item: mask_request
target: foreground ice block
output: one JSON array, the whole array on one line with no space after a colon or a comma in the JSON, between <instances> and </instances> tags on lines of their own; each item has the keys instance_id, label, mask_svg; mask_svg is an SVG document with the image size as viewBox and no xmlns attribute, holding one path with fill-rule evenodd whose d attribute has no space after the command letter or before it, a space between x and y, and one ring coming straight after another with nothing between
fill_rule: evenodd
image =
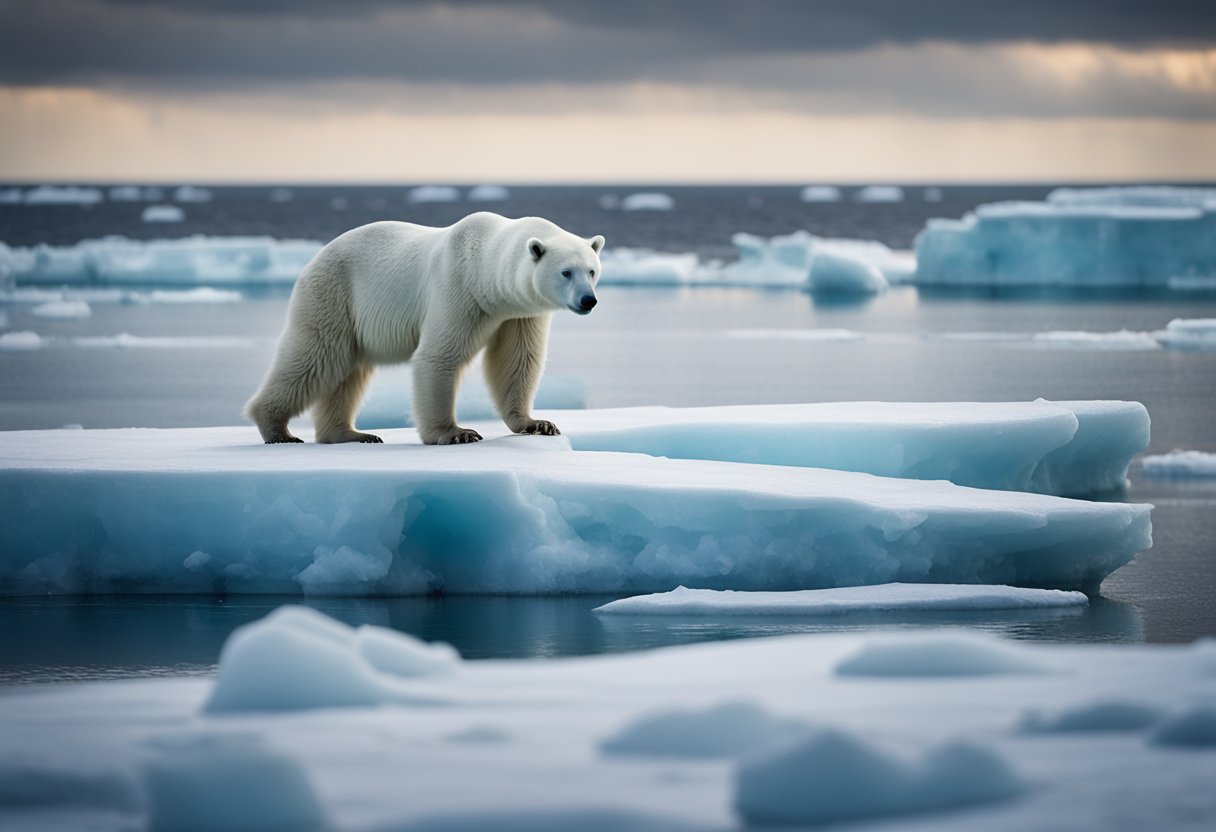
<instances>
[{"instance_id":1,"label":"foreground ice block","mask_svg":"<svg viewBox=\"0 0 1216 832\"><path fill-rule=\"evenodd\" d=\"M575 450L624 451L658 456L846 470L893 477L947 480L965 486L1079 496L1118 490L1124 485L1130 460L1149 444L1149 415L1140 403L1111 401L1057 402L1039 401L1024 403L897 403L865 402L684 408L646 407L549 414L571 440Z\"/></svg>"},{"instance_id":2,"label":"foreground ice block","mask_svg":"<svg viewBox=\"0 0 1216 832\"><path fill-rule=\"evenodd\" d=\"M1216 274L1216 205L1207 189L1147 189L1125 189L1057 192L1049 202L1014 202L983 205L960 220L932 219L916 240L916 284L930 286L1099 287L1168 287L1174 279Z\"/></svg>"},{"instance_id":3,"label":"foreground ice block","mask_svg":"<svg viewBox=\"0 0 1216 832\"><path fill-rule=\"evenodd\" d=\"M1076 501L1034 494L977 490L939 481L923 482L825 470L571 451L565 437L505 437L470 446L421 446L412 430L384 431L385 445L261 445L252 428L0 432L0 592L304 592L329 594L653 592L684 586L719 589L788 590L890 582L991 583L1069 587L1093 586L1151 544L1150 505Z\"/></svg>"}]
</instances>

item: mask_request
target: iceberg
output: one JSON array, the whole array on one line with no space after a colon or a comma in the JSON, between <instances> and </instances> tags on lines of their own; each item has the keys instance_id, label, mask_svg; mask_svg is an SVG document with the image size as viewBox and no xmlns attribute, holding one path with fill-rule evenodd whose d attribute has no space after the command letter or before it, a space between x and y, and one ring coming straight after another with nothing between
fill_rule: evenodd
<instances>
[{"instance_id":1,"label":"iceberg","mask_svg":"<svg viewBox=\"0 0 1216 832\"><path fill-rule=\"evenodd\" d=\"M599 282L603 285L628 285L681 286L707 281L712 277L702 269L697 255L692 253L663 253L640 249L620 248L607 248L600 254L603 272Z\"/></svg>"},{"instance_id":2,"label":"iceberg","mask_svg":"<svg viewBox=\"0 0 1216 832\"><path fill-rule=\"evenodd\" d=\"M621 199L619 205L621 211L670 211L675 208L675 200L669 194L654 192L641 192L627 195Z\"/></svg>"},{"instance_id":3,"label":"iceberg","mask_svg":"<svg viewBox=\"0 0 1216 832\"><path fill-rule=\"evenodd\" d=\"M832 616L855 612L922 611L1013 610L1083 606L1088 603L1088 597L1081 592L1002 586L893 583L889 584L829 589L776 592L745 592L679 588L666 593L635 596L614 601L594 609L598 615L723 616L756 615Z\"/></svg>"},{"instance_id":4,"label":"iceberg","mask_svg":"<svg viewBox=\"0 0 1216 832\"><path fill-rule=\"evenodd\" d=\"M179 207L175 205L150 205L141 212L141 220L146 223L173 223L185 221L185 212Z\"/></svg>"},{"instance_id":5,"label":"iceberg","mask_svg":"<svg viewBox=\"0 0 1216 832\"><path fill-rule=\"evenodd\" d=\"M1110 189L1057 191L1045 202L1012 202L983 205L960 220L932 219L916 239L916 284L926 286L977 286L1123 288L1169 287L1176 279L1216 274L1216 201L1211 200L1211 189Z\"/></svg>"},{"instance_id":6,"label":"iceberg","mask_svg":"<svg viewBox=\"0 0 1216 832\"><path fill-rule=\"evenodd\" d=\"M840 201L842 195L840 190L837 186L823 185L811 185L803 188L800 193L800 200L805 203L827 203Z\"/></svg>"},{"instance_id":7,"label":"iceberg","mask_svg":"<svg viewBox=\"0 0 1216 832\"><path fill-rule=\"evenodd\" d=\"M1155 338L1164 346L1169 349L1185 351L1216 351L1216 317L1205 319L1175 319L1170 321L1165 329L1154 334Z\"/></svg>"},{"instance_id":8,"label":"iceberg","mask_svg":"<svg viewBox=\"0 0 1216 832\"><path fill-rule=\"evenodd\" d=\"M1145 456L1142 461L1142 470L1145 475L1160 478L1199 478L1216 477L1216 453L1188 450L1176 450L1166 454Z\"/></svg>"},{"instance_id":9,"label":"iceberg","mask_svg":"<svg viewBox=\"0 0 1216 832\"><path fill-rule=\"evenodd\" d=\"M902 202L904 198L903 189L897 186L877 185L870 185L859 189L855 195L856 201L864 203L893 203Z\"/></svg>"},{"instance_id":10,"label":"iceberg","mask_svg":"<svg viewBox=\"0 0 1216 832\"><path fill-rule=\"evenodd\" d=\"M510 193L508 189L504 187L495 185L480 185L471 188L468 194L468 200L474 202L483 202L504 201L510 199Z\"/></svg>"},{"instance_id":11,"label":"iceberg","mask_svg":"<svg viewBox=\"0 0 1216 832\"><path fill-rule=\"evenodd\" d=\"M0 593L159 592L302 593L361 595L448 593L646 593L688 587L772 591L893 582L990 583L1068 588L1091 587L1151 545L1150 505L1077 501L1036 494L972 489L945 482L885 478L850 472L700 460L664 459L633 453L571 451L567 437L506 436L469 446L424 446L410 429L383 432L386 445L261 445L249 427L0 432Z\"/></svg>"},{"instance_id":12,"label":"iceberg","mask_svg":"<svg viewBox=\"0 0 1216 832\"><path fill-rule=\"evenodd\" d=\"M1148 412L1136 402L1050 402L1042 400L1026 403L891 403L869 402L679 408L652 407L592 410L547 415L557 422L576 450L631 452L665 457L846 470L883 476L930 480L941 479L973 487L1082 497L1123 488L1131 459L1147 447L1150 431Z\"/></svg>"},{"instance_id":13,"label":"iceberg","mask_svg":"<svg viewBox=\"0 0 1216 832\"><path fill-rule=\"evenodd\" d=\"M877 294L889 288L889 282L880 270L874 265L859 257L834 253L825 251L817 254L811 260L806 285L807 290L813 293L838 294Z\"/></svg>"},{"instance_id":14,"label":"iceberg","mask_svg":"<svg viewBox=\"0 0 1216 832\"><path fill-rule=\"evenodd\" d=\"M459 202L460 198L460 191L454 187L446 186L429 185L412 188L407 194L407 201L412 204Z\"/></svg>"},{"instance_id":15,"label":"iceberg","mask_svg":"<svg viewBox=\"0 0 1216 832\"><path fill-rule=\"evenodd\" d=\"M867 264L876 269L888 284L906 283L917 267L910 252L894 251L881 243L872 241L824 238L800 231L787 235L780 235L768 239L745 233L733 234L732 241L739 253L739 261L722 266L719 281L732 284L798 288L808 288L815 259L823 255L833 258L821 270L826 281L832 270L831 264L844 262L854 277L847 285L857 285L856 274L865 267L856 264ZM872 286L879 286L872 274L867 272L861 281Z\"/></svg>"},{"instance_id":16,"label":"iceberg","mask_svg":"<svg viewBox=\"0 0 1216 832\"><path fill-rule=\"evenodd\" d=\"M0 247L0 272L7 271L19 284L68 285L90 284L113 285L149 284L292 285L305 265L323 247L319 241L279 240L267 237L193 237L139 241L118 237L89 240L70 246Z\"/></svg>"}]
</instances>

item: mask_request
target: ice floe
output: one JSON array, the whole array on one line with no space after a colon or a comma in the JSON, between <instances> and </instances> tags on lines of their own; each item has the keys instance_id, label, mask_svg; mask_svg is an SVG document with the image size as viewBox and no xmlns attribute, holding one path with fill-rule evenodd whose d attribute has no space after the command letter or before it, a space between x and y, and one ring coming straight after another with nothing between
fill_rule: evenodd
<instances>
[{"instance_id":1,"label":"ice floe","mask_svg":"<svg viewBox=\"0 0 1216 832\"><path fill-rule=\"evenodd\" d=\"M59 300L46 302L32 308L30 313L35 316L48 319L84 319L90 317L92 313L91 307L85 300Z\"/></svg>"},{"instance_id":2,"label":"ice floe","mask_svg":"<svg viewBox=\"0 0 1216 832\"><path fill-rule=\"evenodd\" d=\"M904 191L900 186L878 185L870 185L859 189L854 196L856 201L864 203L895 203L904 201Z\"/></svg>"},{"instance_id":3,"label":"ice floe","mask_svg":"<svg viewBox=\"0 0 1216 832\"><path fill-rule=\"evenodd\" d=\"M190 185L183 185L174 190L172 195L173 201L181 203L208 203L212 201L213 195L209 189Z\"/></svg>"},{"instance_id":4,"label":"ice floe","mask_svg":"<svg viewBox=\"0 0 1216 832\"><path fill-rule=\"evenodd\" d=\"M1089 502L847 472L603 452L571 451L567 437L502 437L471 446L423 446L409 429L384 432L385 446L262 445L250 428L153 429L0 432L0 502L5 535L0 540L0 593L217 591L344 594L660 592L679 587L773 591L891 582L994 583L1068 588L1093 586L1151 544L1150 505ZM1086 447L1068 448L1076 416L1060 409L1062 457L1085 456ZM191 569L183 563L197 551L209 557Z\"/></svg>"},{"instance_id":5,"label":"ice floe","mask_svg":"<svg viewBox=\"0 0 1216 832\"><path fill-rule=\"evenodd\" d=\"M858 471L883 476L931 480L942 479L973 487L1039 492L1067 496L1082 496L1122 489L1131 459L1147 447L1150 433L1149 413L1136 402L1037 402L1020 403L896 403L866 402L678 408L652 407L590 410L553 416L576 450L633 452L658 456Z\"/></svg>"},{"instance_id":6,"label":"ice floe","mask_svg":"<svg viewBox=\"0 0 1216 832\"><path fill-rule=\"evenodd\" d=\"M894 251L881 243L871 241L825 238L801 232L767 238L744 233L733 234L732 241L739 253L739 261L722 266L716 279L733 284L801 288L812 288L811 279L815 262L821 254L831 258L821 269L821 279L827 284L833 276L832 271L848 270L846 285L856 290L860 275L862 285L870 287L865 291L876 291L881 287L864 265L873 266L889 284L907 282L917 267L911 252Z\"/></svg>"},{"instance_id":7,"label":"ice floe","mask_svg":"<svg viewBox=\"0 0 1216 832\"><path fill-rule=\"evenodd\" d=\"M176 205L150 205L141 212L141 220L146 223L175 223L184 221L186 216L184 211Z\"/></svg>"},{"instance_id":8,"label":"ice floe","mask_svg":"<svg viewBox=\"0 0 1216 832\"><path fill-rule=\"evenodd\" d=\"M1160 349L1161 345L1150 333L1123 330L1114 332L1062 331L1052 331L1036 333L1032 340L1038 346L1046 348L1114 350L1134 351Z\"/></svg>"},{"instance_id":9,"label":"ice floe","mask_svg":"<svg viewBox=\"0 0 1216 832\"><path fill-rule=\"evenodd\" d=\"M406 200L412 204L441 203L456 202L460 200L460 192L457 188L449 186L428 185L413 188L407 193Z\"/></svg>"},{"instance_id":10,"label":"ice floe","mask_svg":"<svg viewBox=\"0 0 1216 832\"><path fill-rule=\"evenodd\" d=\"M823 185L811 185L803 188L800 193L800 201L807 203L823 203L836 202L840 201L842 195L840 190L837 186Z\"/></svg>"},{"instance_id":11,"label":"ice floe","mask_svg":"<svg viewBox=\"0 0 1216 832\"><path fill-rule=\"evenodd\" d=\"M621 211L672 211L675 206L675 199L668 194L656 192L640 192L627 195L620 200L619 206Z\"/></svg>"},{"instance_id":12,"label":"ice floe","mask_svg":"<svg viewBox=\"0 0 1216 832\"><path fill-rule=\"evenodd\" d=\"M1050 608L1087 605L1089 599L1081 592L1001 586L923 584L893 584L781 592L745 592L679 588L669 592L624 598L596 608L595 612L604 615L734 616L831 616L854 612L1006 610Z\"/></svg>"},{"instance_id":13,"label":"ice floe","mask_svg":"<svg viewBox=\"0 0 1216 832\"><path fill-rule=\"evenodd\" d=\"M1169 716L1157 724L1152 733L1150 740L1154 745L1170 747L1198 749L1216 749L1216 702L1210 701L1205 703L1188 706Z\"/></svg>"},{"instance_id":14,"label":"ice floe","mask_svg":"<svg viewBox=\"0 0 1216 832\"><path fill-rule=\"evenodd\" d=\"M21 194L21 202L27 205L80 205L85 206L94 205L104 201L104 196L100 189L92 187L42 185L30 189Z\"/></svg>"},{"instance_id":15,"label":"ice floe","mask_svg":"<svg viewBox=\"0 0 1216 832\"><path fill-rule=\"evenodd\" d=\"M889 282L882 272L872 263L858 257L825 251L817 254L811 259L806 285L807 290L814 293L837 294L877 294L889 288Z\"/></svg>"},{"instance_id":16,"label":"ice floe","mask_svg":"<svg viewBox=\"0 0 1216 832\"><path fill-rule=\"evenodd\" d=\"M1175 450L1165 454L1145 456L1142 460L1142 472L1147 475L1162 478L1201 478L1216 477L1216 453L1188 450Z\"/></svg>"},{"instance_id":17,"label":"ice floe","mask_svg":"<svg viewBox=\"0 0 1216 832\"><path fill-rule=\"evenodd\" d=\"M1170 321L1164 330L1154 333L1154 337L1164 346L1170 349L1186 351L1216 351L1216 317L1205 319L1175 319Z\"/></svg>"},{"instance_id":18,"label":"ice floe","mask_svg":"<svg viewBox=\"0 0 1216 832\"><path fill-rule=\"evenodd\" d=\"M1211 189L1161 188L1113 188L1056 191L1044 202L1014 202L983 205L960 220L932 219L916 240L917 267L915 281L919 285L955 285L1081 287L1167 287L1176 279L1216 274L1216 205Z\"/></svg>"},{"instance_id":19,"label":"ice floe","mask_svg":"<svg viewBox=\"0 0 1216 832\"><path fill-rule=\"evenodd\" d=\"M471 188L468 193L468 200L474 202L481 202L504 201L510 199L510 192L506 187L495 185L479 185Z\"/></svg>"},{"instance_id":20,"label":"ice floe","mask_svg":"<svg viewBox=\"0 0 1216 832\"><path fill-rule=\"evenodd\" d=\"M601 253L601 260L603 271L600 282L605 285L628 285L681 286L709 280L713 275L702 267L696 254L688 253L662 253L639 249L608 247Z\"/></svg>"},{"instance_id":21,"label":"ice floe","mask_svg":"<svg viewBox=\"0 0 1216 832\"><path fill-rule=\"evenodd\" d=\"M44 339L33 331L0 332L0 352L22 352L40 350L45 344Z\"/></svg>"}]
</instances>

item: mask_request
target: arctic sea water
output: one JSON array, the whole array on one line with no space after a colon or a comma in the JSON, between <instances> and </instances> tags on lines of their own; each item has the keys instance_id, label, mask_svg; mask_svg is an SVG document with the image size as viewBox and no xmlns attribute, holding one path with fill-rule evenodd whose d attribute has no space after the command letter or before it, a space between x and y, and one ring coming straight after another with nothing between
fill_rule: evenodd
<instances>
[{"instance_id":1,"label":"arctic sea water","mask_svg":"<svg viewBox=\"0 0 1216 832\"><path fill-rule=\"evenodd\" d=\"M1216 300L1209 295L981 297L897 289L866 301L823 301L799 292L716 288L659 289L605 287L594 316L556 318L548 376L579 380L588 406L739 404L830 401L992 401L1128 399L1144 402L1154 420L1150 453L1216 448L1216 354L1115 349L1034 343L1024 336L1048 331L1153 332L1175 318L1216 318ZM628 650L674 643L815 630L950 625L977 627L1020 638L1060 641L1185 641L1216 633L1216 614L1208 601L1216 590L1216 486L1148 479L1133 465L1130 489L1117 499L1154 503L1154 547L1109 578L1087 609L955 614L856 614L821 620L602 620L589 612L606 597L506 598L311 599L307 603L350 623L377 623L453 644L467 657L550 656ZM286 308L286 291L244 290L238 303L150 304L92 303L89 318L36 317L33 304L6 304L7 331L32 330L57 341L40 351L0 353L0 428L232 425L267 363ZM0 629L26 634L0 646L0 682L210 672L227 633L289 599L270 597L159 597L27 598L0 600ZM774 234L796 230L880 240L902 248L926 216L956 216L981 201L1042 196L1022 189L947 189L947 203L798 205L795 189L674 190L674 212L604 212L596 202L601 189L530 189L495 208L506 213L544 212L584 233L609 233L610 241L722 256L728 252L730 230ZM258 190L217 190L216 205L185 205L190 231L320 238L380 214L444 223L473 205L408 206L397 191L348 189L349 217L330 206L339 193L311 188L298 202L273 202ZM12 243L67 242L107 233L147 236L148 230L111 207L20 208L0 214L0 238ZM104 337L119 334L185 340L180 348L141 349ZM256 228L223 225L264 205L273 216ZM845 330L857 338L800 341L789 331Z\"/></svg>"}]
</instances>

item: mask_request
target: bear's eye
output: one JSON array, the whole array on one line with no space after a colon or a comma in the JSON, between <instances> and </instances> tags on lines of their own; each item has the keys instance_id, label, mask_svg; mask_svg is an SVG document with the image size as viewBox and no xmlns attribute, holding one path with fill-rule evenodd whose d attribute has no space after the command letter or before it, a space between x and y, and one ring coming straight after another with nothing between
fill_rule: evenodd
<instances>
[{"instance_id":1,"label":"bear's eye","mask_svg":"<svg viewBox=\"0 0 1216 832\"><path fill-rule=\"evenodd\" d=\"M590 270L589 275L592 278L594 278L596 273L594 269Z\"/></svg>"},{"instance_id":2,"label":"bear's eye","mask_svg":"<svg viewBox=\"0 0 1216 832\"><path fill-rule=\"evenodd\" d=\"M572 271L568 269L562 271L562 276L566 278L571 278L572 276Z\"/></svg>"}]
</instances>

